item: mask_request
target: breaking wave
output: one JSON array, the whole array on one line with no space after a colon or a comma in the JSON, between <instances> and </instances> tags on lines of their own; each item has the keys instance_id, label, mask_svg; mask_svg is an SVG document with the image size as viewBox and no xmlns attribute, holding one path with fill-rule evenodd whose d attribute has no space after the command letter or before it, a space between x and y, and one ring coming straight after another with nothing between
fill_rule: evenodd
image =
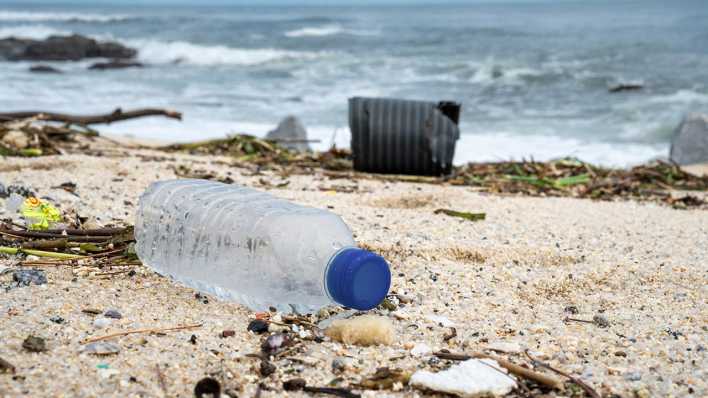
<instances>
[{"instance_id":1,"label":"breaking wave","mask_svg":"<svg viewBox=\"0 0 708 398\"><path fill-rule=\"evenodd\" d=\"M82 13L48 12L9 11L0 11L0 21L24 21L31 22L54 21L61 21L70 22L74 21L79 22L106 22L121 21L131 19L131 17L124 15L105 15Z\"/></svg>"},{"instance_id":2,"label":"breaking wave","mask_svg":"<svg viewBox=\"0 0 708 398\"><path fill-rule=\"evenodd\" d=\"M293 38L298 37L312 37L327 36L339 34L343 32L342 26L336 25L323 25L325 26L310 27L306 27L299 29L289 31L285 33L285 36Z\"/></svg>"},{"instance_id":3,"label":"breaking wave","mask_svg":"<svg viewBox=\"0 0 708 398\"><path fill-rule=\"evenodd\" d=\"M21 25L17 26L0 28L0 38L13 37L31 39L44 39L53 35L64 35L71 34L71 32L57 29L51 27L40 25Z\"/></svg>"},{"instance_id":4,"label":"breaking wave","mask_svg":"<svg viewBox=\"0 0 708 398\"><path fill-rule=\"evenodd\" d=\"M202 45L181 41L168 42L149 40L127 40L127 44L139 50L138 58L150 63L183 63L197 65L242 65L246 66L295 59L309 59L318 57L321 53L292 51L270 48L258 48L254 49L242 48L235 48L222 45Z\"/></svg>"}]
</instances>

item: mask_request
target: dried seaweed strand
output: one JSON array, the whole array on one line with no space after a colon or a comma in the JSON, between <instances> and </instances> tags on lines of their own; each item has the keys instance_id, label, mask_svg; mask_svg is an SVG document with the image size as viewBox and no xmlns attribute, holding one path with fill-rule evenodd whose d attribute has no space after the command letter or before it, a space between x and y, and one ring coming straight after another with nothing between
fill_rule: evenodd
<instances>
[{"instance_id":1,"label":"dried seaweed strand","mask_svg":"<svg viewBox=\"0 0 708 398\"><path fill-rule=\"evenodd\" d=\"M201 327L204 324L200 323L199 324L195 324L179 326L175 327L163 328L156 328L134 329L129 330L106 335L103 336L85 339L80 342L80 344L86 344L94 342L101 341L123 336L134 334L140 334L145 333L149 334L166 332L170 331L185 330L197 328Z\"/></svg>"}]
</instances>

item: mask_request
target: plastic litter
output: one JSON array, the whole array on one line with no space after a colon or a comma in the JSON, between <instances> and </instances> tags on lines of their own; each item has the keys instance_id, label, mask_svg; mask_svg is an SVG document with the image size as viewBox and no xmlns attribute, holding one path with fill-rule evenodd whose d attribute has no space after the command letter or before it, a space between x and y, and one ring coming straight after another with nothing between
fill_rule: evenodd
<instances>
[{"instance_id":1,"label":"plastic litter","mask_svg":"<svg viewBox=\"0 0 708 398\"><path fill-rule=\"evenodd\" d=\"M381 256L356 247L350 230L340 217L328 211L299 205L250 188L201 180L182 179L153 183L141 197L135 226L136 252L144 263L158 272L196 289L224 299L241 303L256 311L263 311L272 306L283 312L314 313L320 308L333 303L360 310L375 308L385 297L390 286L391 276L388 264Z\"/></svg>"},{"instance_id":2,"label":"plastic litter","mask_svg":"<svg viewBox=\"0 0 708 398\"><path fill-rule=\"evenodd\" d=\"M493 360L487 359L471 359L452 366L447 370L436 373L420 370L414 373L409 381L411 385L439 392L457 395L461 397L500 396L507 394L517 386L515 380L508 375L506 370Z\"/></svg>"}]
</instances>

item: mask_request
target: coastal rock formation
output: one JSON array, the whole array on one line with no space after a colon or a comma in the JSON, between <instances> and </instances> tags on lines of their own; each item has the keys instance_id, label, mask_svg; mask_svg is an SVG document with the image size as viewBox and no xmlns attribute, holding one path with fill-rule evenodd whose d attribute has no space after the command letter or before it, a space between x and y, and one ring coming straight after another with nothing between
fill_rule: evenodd
<instances>
[{"instance_id":1,"label":"coastal rock formation","mask_svg":"<svg viewBox=\"0 0 708 398\"><path fill-rule=\"evenodd\" d=\"M136 49L129 48L117 42L100 42L85 36L75 34L68 36L51 36L44 40L25 39L12 37L0 39L0 57L12 61L28 60L33 61L75 61L87 58L99 58L128 59L134 57L137 53Z\"/></svg>"},{"instance_id":2,"label":"coastal rock formation","mask_svg":"<svg viewBox=\"0 0 708 398\"><path fill-rule=\"evenodd\" d=\"M30 73L31 72L38 73L55 73L53 74L63 73L58 69L48 65L43 65L39 64L41 65L34 65L29 68Z\"/></svg>"},{"instance_id":3,"label":"coastal rock formation","mask_svg":"<svg viewBox=\"0 0 708 398\"><path fill-rule=\"evenodd\" d=\"M691 113L686 116L676 130L672 139L670 153L670 160L680 165L687 165L708 162L708 115L699 113Z\"/></svg>"},{"instance_id":4,"label":"coastal rock formation","mask_svg":"<svg viewBox=\"0 0 708 398\"><path fill-rule=\"evenodd\" d=\"M144 66L143 64L139 62L119 60L112 60L108 62L99 62L95 63L88 67L89 70L100 70L119 69L123 69L127 68L136 67L140 68Z\"/></svg>"},{"instance_id":5,"label":"coastal rock formation","mask_svg":"<svg viewBox=\"0 0 708 398\"><path fill-rule=\"evenodd\" d=\"M307 142L307 132L305 128L298 118L294 116L288 116L279 123L276 129L271 131L267 134L266 139L277 141L282 146L292 150L301 151L309 151L310 148Z\"/></svg>"}]
</instances>

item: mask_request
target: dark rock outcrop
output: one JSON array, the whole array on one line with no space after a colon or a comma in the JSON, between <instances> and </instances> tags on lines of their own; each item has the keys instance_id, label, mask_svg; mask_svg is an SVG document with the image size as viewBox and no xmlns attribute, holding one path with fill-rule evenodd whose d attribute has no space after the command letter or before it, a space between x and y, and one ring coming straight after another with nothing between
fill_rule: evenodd
<instances>
[{"instance_id":1,"label":"dark rock outcrop","mask_svg":"<svg viewBox=\"0 0 708 398\"><path fill-rule=\"evenodd\" d=\"M691 113L685 117L681 123L677 128L672 139L670 153L670 160L680 165L685 165L703 163L708 162L708 115L699 113Z\"/></svg>"},{"instance_id":2,"label":"dark rock outcrop","mask_svg":"<svg viewBox=\"0 0 708 398\"><path fill-rule=\"evenodd\" d=\"M305 128L298 118L294 116L288 116L279 123L276 129L269 132L266 136L267 139L276 141L282 146L295 151L309 151L310 148L307 142L307 132Z\"/></svg>"},{"instance_id":3,"label":"dark rock outcrop","mask_svg":"<svg viewBox=\"0 0 708 398\"><path fill-rule=\"evenodd\" d=\"M48 73L57 74L62 73L62 71L58 69L48 65L34 65L29 68L30 73L31 72L38 73Z\"/></svg>"},{"instance_id":4,"label":"dark rock outcrop","mask_svg":"<svg viewBox=\"0 0 708 398\"><path fill-rule=\"evenodd\" d=\"M0 40L0 57L12 61L28 60L33 61L75 61L87 58L100 58L123 59L133 58L137 53L136 49L129 48L117 42L100 42L84 36L74 34L69 36L51 36L44 40L25 39L12 37Z\"/></svg>"},{"instance_id":5,"label":"dark rock outcrop","mask_svg":"<svg viewBox=\"0 0 708 398\"><path fill-rule=\"evenodd\" d=\"M643 89L643 85L639 83L620 83L610 87L608 90L611 93L615 93L627 91L635 91Z\"/></svg>"},{"instance_id":6,"label":"dark rock outcrop","mask_svg":"<svg viewBox=\"0 0 708 398\"><path fill-rule=\"evenodd\" d=\"M118 60L112 60L108 62L100 62L92 64L88 69L91 70L99 70L120 69L136 67L140 68L144 66L143 64L139 62Z\"/></svg>"}]
</instances>

